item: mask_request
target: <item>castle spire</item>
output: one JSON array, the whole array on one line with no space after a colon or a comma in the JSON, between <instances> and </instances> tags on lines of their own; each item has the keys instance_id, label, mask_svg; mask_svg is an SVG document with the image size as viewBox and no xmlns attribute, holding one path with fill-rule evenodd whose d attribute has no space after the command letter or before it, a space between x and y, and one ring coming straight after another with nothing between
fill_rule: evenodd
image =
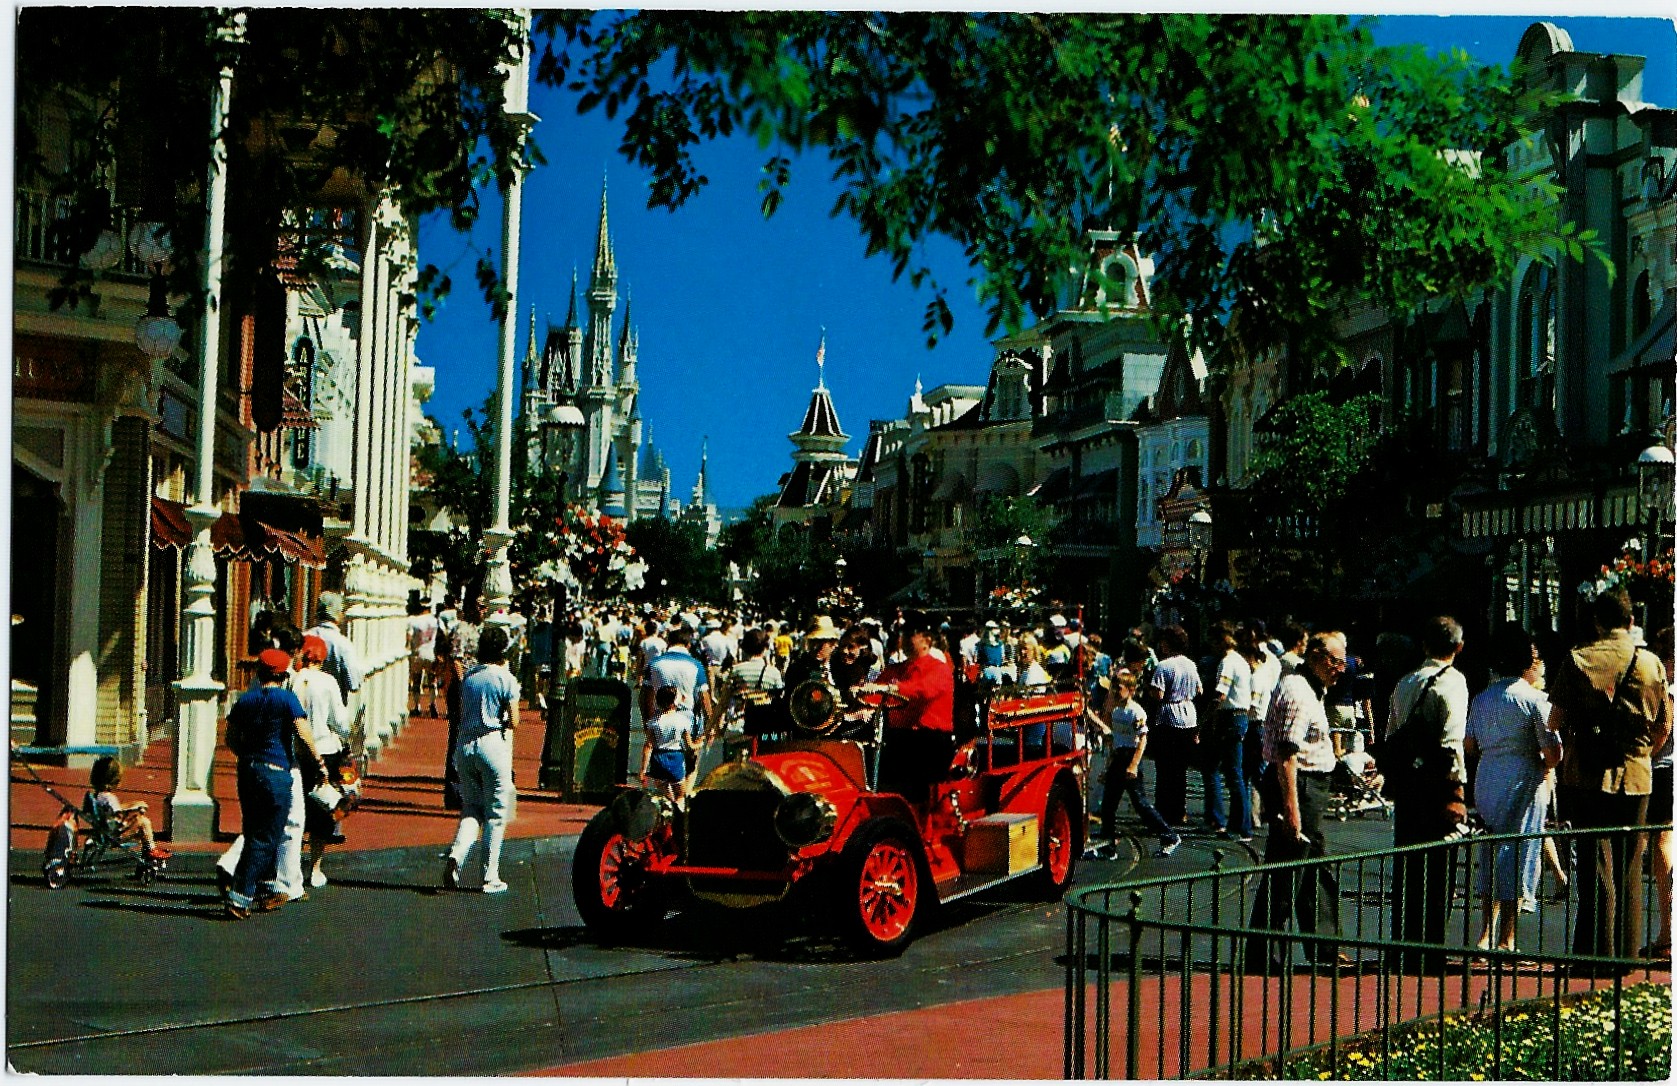
<instances>
[{"instance_id":1,"label":"castle spire","mask_svg":"<svg viewBox=\"0 0 1677 1086\"><path fill-rule=\"evenodd\" d=\"M615 282L616 274L615 258L609 232L606 183L603 179L596 252L592 278L593 286L601 287Z\"/></svg>"},{"instance_id":2,"label":"castle spire","mask_svg":"<svg viewBox=\"0 0 1677 1086\"><path fill-rule=\"evenodd\" d=\"M573 329L577 327L578 270L573 264L573 272L569 297L569 306L564 328Z\"/></svg>"},{"instance_id":3,"label":"castle spire","mask_svg":"<svg viewBox=\"0 0 1677 1086\"><path fill-rule=\"evenodd\" d=\"M691 494L691 505L702 510L712 505L708 483L708 434L702 438L701 455L701 460L696 481Z\"/></svg>"}]
</instances>

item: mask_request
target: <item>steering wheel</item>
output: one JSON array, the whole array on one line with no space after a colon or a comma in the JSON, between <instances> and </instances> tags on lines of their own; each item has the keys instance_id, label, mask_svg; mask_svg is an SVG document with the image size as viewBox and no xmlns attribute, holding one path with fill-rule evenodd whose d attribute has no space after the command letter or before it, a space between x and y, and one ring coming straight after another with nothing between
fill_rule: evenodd
<instances>
[{"instance_id":1,"label":"steering wheel","mask_svg":"<svg viewBox=\"0 0 1677 1086\"><path fill-rule=\"evenodd\" d=\"M901 694L888 691L882 691L871 693L858 693L854 695L854 700L858 703L874 710L882 708L887 709L897 709L905 707L909 704L909 699Z\"/></svg>"},{"instance_id":2,"label":"steering wheel","mask_svg":"<svg viewBox=\"0 0 1677 1086\"><path fill-rule=\"evenodd\" d=\"M813 679L802 684L793 690L789 698L788 706L793 722L803 730L819 736L830 734L843 723L841 693L836 687L818 679Z\"/></svg>"}]
</instances>

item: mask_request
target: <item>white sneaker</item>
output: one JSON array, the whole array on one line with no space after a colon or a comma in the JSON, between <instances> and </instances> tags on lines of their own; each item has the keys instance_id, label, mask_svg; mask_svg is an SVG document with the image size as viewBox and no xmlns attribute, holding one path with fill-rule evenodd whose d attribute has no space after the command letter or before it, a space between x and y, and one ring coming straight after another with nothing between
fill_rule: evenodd
<instances>
[{"instance_id":1,"label":"white sneaker","mask_svg":"<svg viewBox=\"0 0 1677 1086\"><path fill-rule=\"evenodd\" d=\"M1156 858L1166 858L1172 855L1181 846L1183 838L1179 835L1174 834L1169 837L1162 839L1159 847L1154 854Z\"/></svg>"},{"instance_id":2,"label":"white sneaker","mask_svg":"<svg viewBox=\"0 0 1677 1086\"><path fill-rule=\"evenodd\" d=\"M329 880L322 870L317 869L312 872L310 879L310 886L313 888L321 888L327 885Z\"/></svg>"},{"instance_id":3,"label":"white sneaker","mask_svg":"<svg viewBox=\"0 0 1677 1086\"><path fill-rule=\"evenodd\" d=\"M507 884L499 879L485 881L482 887L482 892L486 894L496 894L506 892L509 888Z\"/></svg>"}]
</instances>

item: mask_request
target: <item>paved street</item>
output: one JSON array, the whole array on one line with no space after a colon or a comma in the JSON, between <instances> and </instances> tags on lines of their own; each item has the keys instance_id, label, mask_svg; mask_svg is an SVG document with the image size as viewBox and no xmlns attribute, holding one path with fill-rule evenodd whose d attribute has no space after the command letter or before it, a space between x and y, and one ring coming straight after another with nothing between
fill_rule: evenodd
<instances>
[{"instance_id":1,"label":"paved street","mask_svg":"<svg viewBox=\"0 0 1677 1086\"><path fill-rule=\"evenodd\" d=\"M531 799L521 806L521 826L548 824L547 834L510 841L502 870L513 892L496 897L439 890L438 847L450 820L373 804L349 823L356 849L328 858L333 881L306 901L238 924L220 919L209 853L179 854L166 878L144 889L119 870L50 892L39 879L37 851L16 841L11 855L8 1050L14 1068L37 1072L489 1074L559 1069L562 1073L723 1074L721 1067L686 1066L680 1046L785 1030L784 1043L692 1049L694 1059L729 1059L727 1074L1058 1078L1064 914L1060 907L1031 902L1005 890L946 909L898 961L863 962L830 945L715 913L676 916L632 946L597 946L582 928L569 891L569 861L581 812ZM1175 857L1085 862L1079 884L1211 865L1213 841L1193 837ZM413 797L434 795L439 784L402 756L435 740L426 721L410 728L371 775L374 787L397 777ZM1001 999L1006 1006L989 1016L1016 1024L1005 1043L973 1044L969 1017L939 1010L963 1001ZM1371 819L1333 827L1336 844L1375 846L1389 837L1389 823ZM380 820L397 817L427 829L428 843L402 846L380 829ZM848 1043L801 1028L843 1021ZM1225 843L1233 866L1250 865L1252 856ZM779 1062L802 1044L802 1064Z\"/></svg>"}]
</instances>

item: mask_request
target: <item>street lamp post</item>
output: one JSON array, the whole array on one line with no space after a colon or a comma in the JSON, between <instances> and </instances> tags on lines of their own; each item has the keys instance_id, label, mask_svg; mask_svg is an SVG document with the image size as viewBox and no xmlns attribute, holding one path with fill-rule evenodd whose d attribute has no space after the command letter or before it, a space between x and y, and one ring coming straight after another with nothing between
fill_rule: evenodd
<instances>
[{"instance_id":1,"label":"street lamp post","mask_svg":"<svg viewBox=\"0 0 1677 1086\"><path fill-rule=\"evenodd\" d=\"M846 559L841 555L835 561L836 586L835 593L836 606L841 610L845 609L846 600L844 586L844 577L848 564Z\"/></svg>"},{"instance_id":2,"label":"street lamp post","mask_svg":"<svg viewBox=\"0 0 1677 1086\"><path fill-rule=\"evenodd\" d=\"M1195 581L1203 584L1205 567L1212 542L1213 523L1211 514L1206 509L1198 509L1188 519L1188 541L1195 558Z\"/></svg>"},{"instance_id":3,"label":"street lamp post","mask_svg":"<svg viewBox=\"0 0 1677 1086\"><path fill-rule=\"evenodd\" d=\"M221 308L213 303L221 298L227 193L225 127L232 90L236 47L243 43L245 14L235 12L216 33L224 58L211 94L206 246L202 263L204 296L212 302L204 307L200 343L198 434L193 501L185 511L194 535L188 550L183 585L181 675L173 685L178 705L173 758L173 788L168 800L170 833L173 841L210 841L216 823L216 806L208 785L215 748L219 700L225 686L213 676L215 653L215 565L210 531L221 514L213 498L217 381L221 335Z\"/></svg>"},{"instance_id":4,"label":"street lamp post","mask_svg":"<svg viewBox=\"0 0 1677 1086\"><path fill-rule=\"evenodd\" d=\"M483 534L489 552L485 577L486 624L510 626L513 589L508 550L513 535L510 525L511 460L516 328L520 258L520 236L523 175L528 167L520 160L510 172L503 191L503 216L501 240L503 284L506 298L499 329L495 474L493 480L493 525ZM519 148L538 118L528 109L528 40L517 59L508 63L503 110L509 122L516 126ZM529 12L516 15L528 39Z\"/></svg>"},{"instance_id":5,"label":"street lamp post","mask_svg":"<svg viewBox=\"0 0 1677 1086\"><path fill-rule=\"evenodd\" d=\"M1205 623L1205 602L1207 598L1205 582L1206 569L1213 538L1213 521L1209 511L1202 508L1190 515L1187 526L1189 546L1194 555L1195 569L1194 581L1199 595L1194 611L1197 635L1202 634Z\"/></svg>"},{"instance_id":6,"label":"street lamp post","mask_svg":"<svg viewBox=\"0 0 1677 1086\"><path fill-rule=\"evenodd\" d=\"M1644 559L1653 557L1663 540L1664 523L1669 517L1669 509L1673 500L1673 472L1677 459L1670 448L1657 441L1641 451L1636 460L1639 502L1643 513L1645 530Z\"/></svg>"}]
</instances>

